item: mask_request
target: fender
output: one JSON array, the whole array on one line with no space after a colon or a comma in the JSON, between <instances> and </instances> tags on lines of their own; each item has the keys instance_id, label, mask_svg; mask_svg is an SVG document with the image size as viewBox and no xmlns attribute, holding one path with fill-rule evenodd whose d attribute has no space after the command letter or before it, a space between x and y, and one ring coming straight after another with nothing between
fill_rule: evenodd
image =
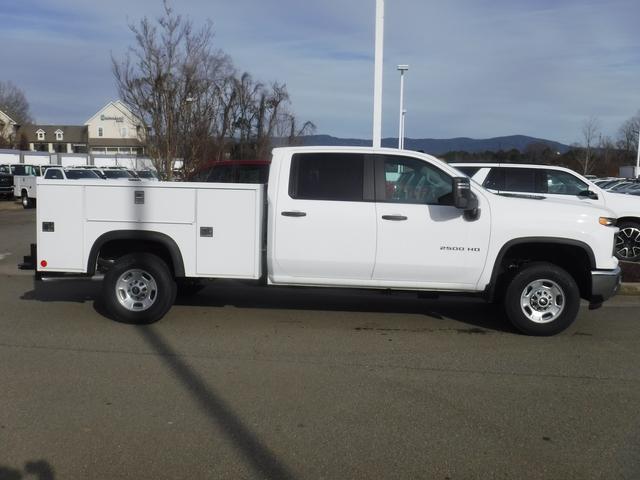
<instances>
[{"instance_id":1,"label":"fender","mask_svg":"<svg viewBox=\"0 0 640 480\"><path fill-rule=\"evenodd\" d=\"M495 260L491 277L490 282L487 288L488 297L491 301L494 297L497 280L504 257L510 248L522 244L546 244L563 245L581 248L589 259L590 267L591 270L596 270L596 261L594 252L589 245L584 242L573 239L554 237L523 237L510 240L503 245L498 254Z\"/></svg>"},{"instance_id":2,"label":"fender","mask_svg":"<svg viewBox=\"0 0 640 480\"><path fill-rule=\"evenodd\" d=\"M98 254L103 245L110 241L117 240L140 240L158 243L167 248L170 253L176 277L184 277L185 275L183 258L179 248L173 239L163 233L152 231L130 230L117 230L108 232L97 238L92 247L89 255L87 269L88 275L93 275L95 272Z\"/></svg>"}]
</instances>

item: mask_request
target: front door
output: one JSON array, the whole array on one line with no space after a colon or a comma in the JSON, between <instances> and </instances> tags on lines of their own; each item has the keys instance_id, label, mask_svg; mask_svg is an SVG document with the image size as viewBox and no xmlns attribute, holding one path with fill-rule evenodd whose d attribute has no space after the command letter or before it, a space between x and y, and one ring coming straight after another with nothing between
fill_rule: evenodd
<instances>
[{"instance_id":1,"label":"front door","mask_svg":"<svg viewBox=\"0 0 640 480\"><path fill-rule=\"evenodd\" d=\"M376 219L378 226L378 241L373 279L384 283L397 282L421 288L453 288L473 289L479 279L485 264L490 232L490 211L484 199L480 198L480 215L476 218L465 217L463 212L453 206L452 177L432 164L418 159L393 155L383 155L376 158Z\"/></svg>"}]
</instances>

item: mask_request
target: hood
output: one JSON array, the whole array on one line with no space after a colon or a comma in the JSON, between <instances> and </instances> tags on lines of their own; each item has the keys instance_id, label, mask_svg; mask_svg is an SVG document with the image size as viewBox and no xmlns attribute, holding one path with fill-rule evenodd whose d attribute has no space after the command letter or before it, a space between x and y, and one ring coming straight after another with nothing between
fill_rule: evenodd
<instances>
[{"instance_id":1,"label":"hood","mask_svg":"<svg viewBox=\"0 0 640 480\"><path fill-rule=\"evenodd\" d=\"M617 217L632 216L640 216L640 196L624 194L625 193L618 193L603 191L603 195L605 200L606 206L614 212Z\"/></svg>"}]
</instances>

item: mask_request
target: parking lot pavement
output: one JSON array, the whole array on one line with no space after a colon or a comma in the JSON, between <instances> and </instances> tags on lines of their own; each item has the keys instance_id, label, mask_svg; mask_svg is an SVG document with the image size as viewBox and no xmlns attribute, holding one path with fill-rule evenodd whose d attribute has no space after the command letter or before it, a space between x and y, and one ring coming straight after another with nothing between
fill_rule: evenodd
<instances>
[{"instance_id":1,"label":"parking lot pavement","mask_svg":"<svg viewBox=\"0 0 640 480\"><path fill-rule=\"evenodd\" d=\"M591 312L585 309L568 332L552 338L529 338L513 332L491 306L469 299L421 300L411 296L313 289L263 288L231 282L212 282L201 294L179 302L163 320L146 328L120 324L99 315L99 281L81 280L34 284L31 277L14 275L4 259L0 271L0 476L45 472L40 478L74 479L153 478L331 478L538 479L638 478L640 467L640 321L638 300L628 297ZM22 221L32 222L32 212L20 212L11 222L0 224L2 246L16 251Z\"/></svg>"}]
</instances>

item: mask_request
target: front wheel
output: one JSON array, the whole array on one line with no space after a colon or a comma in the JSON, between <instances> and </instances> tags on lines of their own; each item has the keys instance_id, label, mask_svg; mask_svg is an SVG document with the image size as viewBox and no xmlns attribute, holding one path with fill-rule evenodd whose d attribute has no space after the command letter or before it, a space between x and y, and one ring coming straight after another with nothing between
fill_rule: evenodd
<instances>
[{"instance_id":1,"label":"front wheel","mask_svg":"<svg viewBox=\"0 0 640 480\"><path fill-rule=\"evenodd\" d=\"M640 261L640 225L634 222L622 222L618 225L619 231L616 235L615 254L618 259L622 260L635 262Z\"/></svg>"},{"instance_id":2,"label":"front wheel","mask_svg":"<svg viewBox=\"0 0 640 480\"><path fill-rule=\"evenodd\" d=\"M22 191L21 198L22 205L24 209L28 209L33 208L35 202L34 200L29 198L27 193L26 191Z\"/></svg>"},{"instance_id":3,"label":"front wheel","mask_svg":"<svg viewBox=\"0 0 640 480\"><path fill-rule=\"evenodd\" d=\"M553 264L544 262L536 262L525 266L515 274L506 290L504 300L504 307L508 318L515 327L522 332L529 335L546 336L557 334L570 326L577 316L580 303L580 295L578 287L573 277L565 270Z\"/></svg>"},{"instance_id":4,"label":"front wheel","mask_svg":"<svg viewBox=\"0 0 640 480\"><path fill-rule=\"evenodd\" d=\"M166 263L157 256L146 253L137 253L121 257L106 274L104 279L102 296L106 310L115 320L127 323L142 324L148 324L160 320L169 310L175 301L176 293L176 284Z\"/></svg>"}]
</instances>

